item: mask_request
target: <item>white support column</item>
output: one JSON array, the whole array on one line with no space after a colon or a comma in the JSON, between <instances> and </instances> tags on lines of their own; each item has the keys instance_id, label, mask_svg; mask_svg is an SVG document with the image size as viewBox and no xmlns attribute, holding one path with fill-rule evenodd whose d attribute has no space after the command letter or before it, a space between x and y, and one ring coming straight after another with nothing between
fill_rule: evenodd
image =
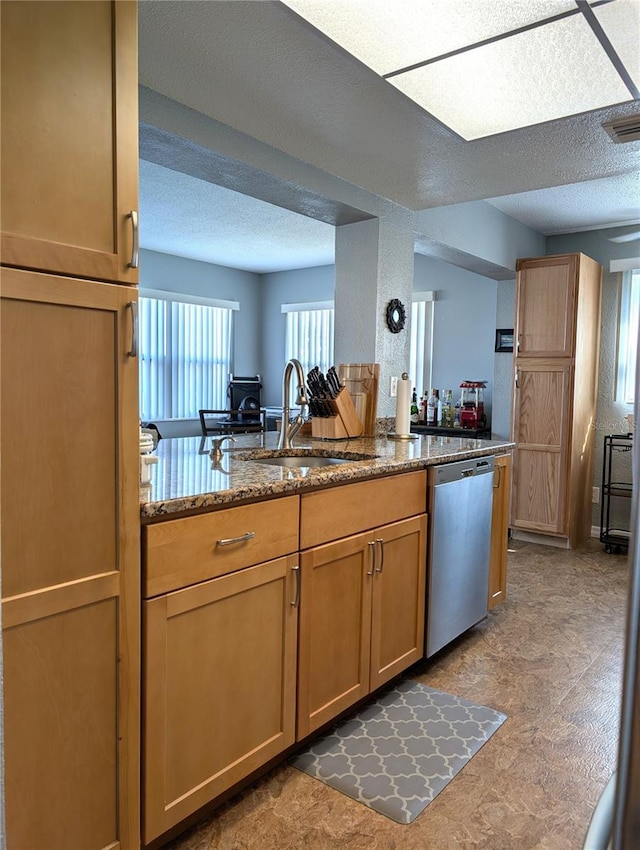
<instances>
[{"instance_id":1,"label":"white support column","mask_svg":"<svg viewBox=\"0 0 640 850\"><path fill-rule=\"evenodd\" d=\"M336 227L335 278L335 363L376 362L380 364L380 380L377 417L395 416L395 400L390 395L390 378L407 370L410 350L410 319L414 271L414 235L409 211L398 210L397 214ZM395 334L390 332L386 323L386 307L391 299L399 299L405 306L407 317L405 329Z\"/></svg>"}]
</instances>

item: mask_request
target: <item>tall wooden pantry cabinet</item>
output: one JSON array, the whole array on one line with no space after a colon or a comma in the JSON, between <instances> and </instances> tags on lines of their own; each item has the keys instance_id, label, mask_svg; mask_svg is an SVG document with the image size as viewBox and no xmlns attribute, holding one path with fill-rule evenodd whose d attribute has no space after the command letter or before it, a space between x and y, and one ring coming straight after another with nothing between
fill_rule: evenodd
<instances>
[{"instance_id":1,"label":"tall wooden pantry cabinet","mask_svg":"<svg viewBox=\"0 0 640 850\"><path fill-rule=\"evenodd\" d=\"M0 308L2 595L5 791L7 846L13 850L130 850L139 846L139 723L140 633L138 386L136 304L137 284L137 10L134 1L96 2L1 2L2 59L2 171Z\"/></svg>"},{"instance_id":2,"label":"tall wooden pantry cabinet","mask_svg":"<svg viewBox=\"0 0 640 850\"><path fill-rule=\"evenodd\" d=\"M547 535L571 549L589 539L591 527L591 499L597 392L602 266L582 253L517 260L517 280L512 437L515 442L511 526L517 530Z\"/></svg>"}]
</instances>

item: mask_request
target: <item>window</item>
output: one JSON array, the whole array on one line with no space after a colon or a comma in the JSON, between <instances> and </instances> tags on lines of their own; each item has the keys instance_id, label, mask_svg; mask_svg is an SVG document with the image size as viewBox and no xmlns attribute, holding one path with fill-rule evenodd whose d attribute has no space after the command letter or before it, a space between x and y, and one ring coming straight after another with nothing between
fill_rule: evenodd
<instances>
[{"instance_id":1,"label":"window","mask_svg":"<svg viewBox=\"0 0 640 850\"><path fill-rule=\"evenodd\" d=\"M409 373L412 384L412 388L416 388L419 398L424 391L430 391L431 380L433 313L433 292L414 292L412 301Z\"/></svg>"},{"instance_id":2,"label":"window","mask_svg":"<svg viewBox=\"0 0 640 850\"><path fill-rule=\"evenodd\" d=\"M220 301L151 290L145 290L139 297L140 335L140 416L143 421L170 419L197 418L199 409L226 409L228 377L232 369L231 359L233 320L233 310L240 308L237 302Z\"/></svg>"},{"instance_id":3,"label":"window","mask_svg":"<svg viewBox=\"0 0 640 850\"><path fill-rule=\"evenodd\" d=\"M286 315L285 346L285 359L297 358L301 363L306 375L315 365L324 373L333 365L334 347L334 302L318 302L298 304L284 304L281 309Z\"/></svg>"},{"instance_id":4,"label":"window","mask_svg":"<svg viewBox=\"0 0 640 850\"><path fill-rule=\"evenodd\" d=\"M618 353L616 391L616 401L633 405L635 396L636 363L638 347L638 332L640 312L640 269L624 272L620 291L619 314Z\"/></svg>"}]
</instances>

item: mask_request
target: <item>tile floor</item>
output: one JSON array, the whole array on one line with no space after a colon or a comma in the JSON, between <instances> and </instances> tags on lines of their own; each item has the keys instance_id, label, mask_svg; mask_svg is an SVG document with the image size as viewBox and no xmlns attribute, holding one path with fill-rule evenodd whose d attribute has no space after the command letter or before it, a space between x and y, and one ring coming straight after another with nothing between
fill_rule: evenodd
<instances>
[{"instance_id":1,"label":"tile floor","mask_svg":"<svg viewBox=\"0 0 640 850\"><path fill-rule=\"evenodd\" d=\"M611 773L615 762L627 574L625 556L604 554L602 545L593 540L575 552L515 541L511 545L507 602L430 662L422 662L410 671L411 678L508 713L507 721L471 761L411 825L399 825L287 765L279 766L208 818L166 846L167 850L377 850L454 850L461 847L491 850L580 850L594 804Z\"/></svg>"}]
</instances>

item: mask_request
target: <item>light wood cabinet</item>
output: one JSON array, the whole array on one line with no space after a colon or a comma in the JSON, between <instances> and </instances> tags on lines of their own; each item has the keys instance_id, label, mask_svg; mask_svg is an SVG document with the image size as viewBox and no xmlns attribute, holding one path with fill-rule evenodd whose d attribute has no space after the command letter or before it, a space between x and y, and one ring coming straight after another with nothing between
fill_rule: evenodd
<instances>
[{"instance_id":1,"label":"light wood cabinet","mask_svg":"<svg viewBox=\"0 0 640 850\"><path fill-rule=\"evenodd\" d=\"M145 711L144 720L144 841L149 842L280 753L295 741L295 703L298 576L296 555L248 568L144 602Z\"/></svg>"},{"instance_id":2,"label":"light wood cabinet","mask_svg":"<svg viewBox=\"0 0 640 850\"><path fill-rule=\"evenodd\" d=\"M129 0L95 0L91 2L48 2L3 2L1 10L1 95L2 111L1 144L2 175L1 196L2 222L1 250L3 264L84 278L135 284L139 278L134 255L138 197L137 6Z\"/></svg>"},{"instance_id":3,"label":"light wood cabinet","mask_svg":"<svg viewBox=\"0 0 640 850\"><path fill-rule=\"evenodd\" d=\"M165 521L143 528L144 563L143 582L143 595L147 598L178 589L246 567L298 551L299 496L286 496L277 499L223 509L200 515Z\"/></svg>"},{"instance_id":4,"label":"light wood cabinet","mask_svg":"<svg viewBox=\"0 0 640 850\"><path fill-rule=\"evenodd\" d=\"M139 841L139 511L137 411L138 363L131 351L134 289L4 268L0 278L1 401L2 607L4 680L5 781L7 845L16 850L77 850L81 848L135 848Z\"/></svg>"},{"instance_id":5,"label":"light wood cabinet","mask_svg":"<svg viewBox=\"0 0 640 850\"><path fill-rule=\"evenodd\" d=\"M572 357L573 349L575 320L576 288L579 260L579 255L560 255L518 261L518 299L516 329L516 351L519 356Z\"/></svg>"},{"instance_id":6,"label":"light wood cabinet","mask_svg":"<svg viewBox=\"0 0 640 850\"><path fill-rule=\"evenodd\" d=\"M368 506L375 515L413 513L418 515L309 549L301 553L301 582L297 736L302 739L424 656L426 556L426 473L421 472L342 487L302 496L301 526L307 540L336 533L336 528L356 528L366 521ZM314 529L311 511L319 497L332 505L340 523L327 523L326 514L317 514L321 529ZM405 499L392 499L404 490ZM391 488L388 497L384 497L385 486ZM350 516L345 510L346 505L353 506ZM354 486L360 499L354 501Z\"/></svg>"},{"instance_id":7,"label":"light wood cabinet","mask_svg":"<svg viewBox=\"0 0 640 850\"><path fill-rule=\"evenodd\" d=\"M548 535L573 548L590 537L594 426L596 412L602 268L599 264L582 254L519 260L517 266L516 341L512 435L516 443L513 480L512 525L516 530Z\"/></svg>"},{"instance_id":8,"label":"light wood cabinet","mask_svg":"<svg viewBox=\"0 0 640 850\"><path fill-rule=\"evenodd\" d=\"M489 611L506 600L507 573L507 557L510 501L511 491L511 477L512 459L510 454L495 456L494 467L494 474L490 558L488 604Z\"/></svg>"}]
</instances>

